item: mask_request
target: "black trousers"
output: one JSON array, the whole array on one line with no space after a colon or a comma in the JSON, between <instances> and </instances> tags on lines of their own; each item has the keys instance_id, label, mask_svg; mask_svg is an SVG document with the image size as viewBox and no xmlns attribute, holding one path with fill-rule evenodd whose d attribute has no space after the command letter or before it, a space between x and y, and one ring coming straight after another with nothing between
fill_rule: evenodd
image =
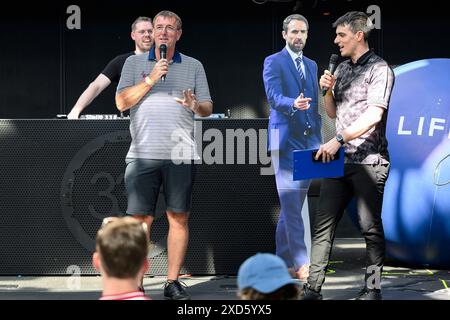
<instances>
[{"instance_id":1,"label":"black trousers","mask_svg":"<svg viewBox=\"0 0 450 320\"><path fill-rule=\"evenodd\" d=\"M381 216L384 188L389 172L389 165L344 164L344 177L323 179L322 182L318 209L312 223L312 240L310 273L308 281L313 290L320 291L324 281L337 225L341 218L345 209L353 197L356 197L359 224L366 243L366 280L369 278L379 284L385 255L385 240Z\"/></svg>"}]
</instances>

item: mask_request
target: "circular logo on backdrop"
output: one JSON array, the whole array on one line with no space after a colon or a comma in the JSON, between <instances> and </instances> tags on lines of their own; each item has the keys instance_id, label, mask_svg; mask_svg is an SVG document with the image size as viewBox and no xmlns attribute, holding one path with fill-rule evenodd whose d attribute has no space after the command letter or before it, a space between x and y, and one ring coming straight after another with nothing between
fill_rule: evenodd
<instances>
[{"instance_id":1,"label":"circular logo on backdrop","mask_svg":"<svg viewBox=\"0 0 450 320\"><path fill-rule=\"evenodd\" d=\"M125 158L129 148L131 140L130 131L117 131L100 136L89 142L77 152L68 165L61 184L61 206L64 219L70 231L80 244L89 251L94 251L96 234L104 218L114 216L121 216L125 215L127 204L126 192L124 182L124 175L126 167ZM152 238L159 239L154 244L150 253L152 258L166 250L166 242L165 219L159 219L165 212L164 196L159 196L155 219L152 229Z\"/></svg>"}]
</instances>

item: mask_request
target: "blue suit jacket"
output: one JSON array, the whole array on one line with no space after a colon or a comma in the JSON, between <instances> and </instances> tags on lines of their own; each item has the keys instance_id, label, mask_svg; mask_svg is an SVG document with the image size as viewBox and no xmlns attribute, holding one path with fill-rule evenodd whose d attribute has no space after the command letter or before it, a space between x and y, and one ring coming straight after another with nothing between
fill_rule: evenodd
<instances>
[{"instance_id":1,"label":"blue suit jacket","mask_svg":"<svg viewBox=\"0 0 450 320\"><path fill-rule=\"evenodd\" d=\"M302 83L294 62L285 47L283 50L266 58L264 64L263 76L265 89L270 108L269 131L268 135L269 137L268 147L269 151L280 150L280 156L292 159L292 150L314 148L318 148L322 142L321 135L321 118L318 112L318 97L319 91L317 73L317 64L312 60L303 55L303 60L305 68L306 80ZM303 91L305 97L312 98L309 109L305 111L298 110L293 112L292 107L295 100ZM279 138L278 141L271 141L271 129L278 129ZM307 119L312 127L312 133L306 136L303 134L307 126Z\"/></svg>"}]
</instances>

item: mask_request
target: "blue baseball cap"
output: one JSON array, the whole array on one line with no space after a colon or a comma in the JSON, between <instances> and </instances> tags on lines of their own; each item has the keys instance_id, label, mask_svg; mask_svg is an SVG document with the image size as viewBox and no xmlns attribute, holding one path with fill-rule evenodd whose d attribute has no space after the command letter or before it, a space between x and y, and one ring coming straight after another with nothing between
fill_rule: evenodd
<instances>
[{"instance_id":1,"label":"blue baseball cap","mask_svg":"<svg viewBox=\"0 0 450 320\"><path fill-rule=\"evenodd\" d=\"M288 284L296 284L297 282L290 275L287 267L284 261L279 257L273 254L267 253L259 253L244 261L240 267L238 273L238 277L237 281L239 290L246 288L252 288L264 294L271 293Z\"/></svg>"}]
</instances>

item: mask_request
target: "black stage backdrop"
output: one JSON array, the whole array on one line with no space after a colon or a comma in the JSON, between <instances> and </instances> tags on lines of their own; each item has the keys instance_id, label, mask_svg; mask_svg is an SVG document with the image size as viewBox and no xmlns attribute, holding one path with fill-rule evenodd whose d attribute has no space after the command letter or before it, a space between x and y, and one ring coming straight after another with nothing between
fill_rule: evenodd
<instances>
[{"instance_id":1,"label":"black stage backdrop","mask_svg":"<svg viewBox=\"0 0 450 320\"><path fill-rule=\"evenodd\" d=\"M178 45L181 51L202 61L206 69L216 114L231 109L238 118L267 117L268 113L262 82L262 65L266 56L281 49L285 45L281 35L282 20L288 15L294 13L304 14L310 21L310 32L305 54L318 62L320 73L327 65L330 54L338 51L333 43L334 31L331 25L340 15L351 10L366 11L372 4L380 7L381 29L375 30L370 40L372 48L393 66L421 59L450 56L450 46L442 38L450 32L450 27L445 18L444 2L432 1L417 3L405 1L293 0L188 1L150 1L136 0L131 2L117 1L62 1L58 3L46 0L31 3L11 2L0 14L2 23L0 61L0 118L10 119L25 118L52 118L59 114L68 113L84 89L101 71L110 59L119 54L133 50L134 46L130 36L130 26L136 17L145 15L152 17L161 10L168 9L178 13L184 22L183 35ZM114 104L114 84L96 99L86 112L93 114L106 114L117 113ZM66 25L67 19L72 15L66 11L70 5L78 5L81 11L81 30L69 30Z\"/></svg>"},{"instance_id":2,"label":"black stage backdrop","mask_svg":"<svg viewBox=\"0 0 450 320\"><path fill-rule=\"evenodd\" d=\"M131 139L128 129L130 120L88 120L22 119L18 120L0 120L0 275L69 274L77 272L85 274L95 273L91 261L92 254L95 249L95 237L104 217L124 215L126 208L126 196L124 184L125 158ZM199 146L203 145L202 160L197 166L190 223L190 238L188 251L182 272L190 274L236 274L239 266L247 257L258 252L274 252L276 223L278 219L279 205L274 176L267 173L266 138L267 119L212 119L195 122ZM152 226L151 274L166 274L167 262L166 242L168 225L165 216L165 206L163 192L158 200L155 220ZM346 214L336 233L337 238L360 237L359 233ZM309 193L309 211L312 220L317 206L318 192L316 183ZM233 135L239 130L246 133L247 138L242 134L236 139ZM212 139L200 136L214 131ZM213 163L208 155L214 156L217 161ZM216 138L218 133L224 139Z\"/></svg>"}]
</instances>

